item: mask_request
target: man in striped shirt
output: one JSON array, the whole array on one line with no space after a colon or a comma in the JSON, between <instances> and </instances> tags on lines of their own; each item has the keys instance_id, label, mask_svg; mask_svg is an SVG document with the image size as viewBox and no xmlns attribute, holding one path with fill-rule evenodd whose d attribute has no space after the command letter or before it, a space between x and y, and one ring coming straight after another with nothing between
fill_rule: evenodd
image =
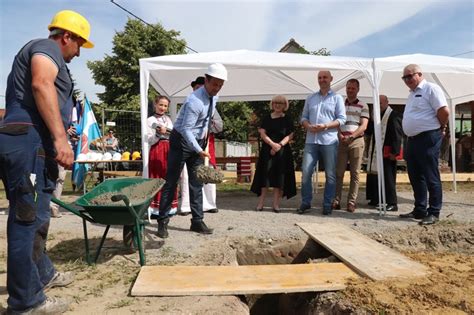
<instances>
[{"instance_id":1,"label":"man in striped shirt","mask_svg":"<svg viewBox=\"0 0 474 315\"><path fill-rule=\"evenodd\" d=\"M347 200L347 211L354 212L356 208L356 204L359 187L359 175L361 167L364 149L364 132L367 128L369 117L369 110L367 105L359 101L357 97L359 90L359 81L356 79L350 79L346 84L346 91L347 97L345 101L345 107L347 119L345 124L340 126L338 134L339 142L336 170L336 196L332 203L332 209L337 210L341 209L341 200L343 180L348 160L350 165L350 185Z\"/></svg>"}]
</instances>

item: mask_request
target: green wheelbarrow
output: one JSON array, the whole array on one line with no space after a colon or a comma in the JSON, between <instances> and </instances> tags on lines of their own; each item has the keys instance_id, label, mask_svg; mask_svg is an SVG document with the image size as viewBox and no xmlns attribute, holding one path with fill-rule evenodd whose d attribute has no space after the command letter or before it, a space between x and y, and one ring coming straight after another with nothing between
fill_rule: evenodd
<instances>
[{"instance_id":1,"label":"green wheelbarrow","mask_svg":"<svg viewBox=\"0 0 474 315\"><path fill-rule=\"evenodd\" d=\"M147 179L139 177L109 179L103 182L75 201L75 206L65 203L55 198L51 198L53 202L82 218L85 243L86 259L88 264L96 263L111 225L120 225L124 227L123 232L123 240L125 245L130 248L137 248L139 252L140 264L142 267L146 263L144 251L144 227L147 222L147 211L152 199L165 183L164 179ZM106 225L102 238L93 260L91 260L87 230L87 222Z\"/></svg>"}]
</instances>

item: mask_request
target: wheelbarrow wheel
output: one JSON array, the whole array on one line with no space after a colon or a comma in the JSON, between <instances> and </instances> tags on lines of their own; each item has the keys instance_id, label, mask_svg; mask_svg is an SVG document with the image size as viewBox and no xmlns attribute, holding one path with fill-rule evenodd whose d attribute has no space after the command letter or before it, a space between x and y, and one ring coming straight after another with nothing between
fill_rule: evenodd
<instances>
[{"instance_id":1,"label":"wheelbarrow wheel","mask_svg":"<svg viewBox=\"0 0 474 315\"><path fill-rule=\"evenodd\" d=\"M123 230L123 242L124 246L132 252L134 252L138 250L138 243L137 245L134 239L135 227L134 225L124 225ZM143 228L140 234L143 248L143 251L145 251L145 233Z\"/></svg>"}]
</instances>

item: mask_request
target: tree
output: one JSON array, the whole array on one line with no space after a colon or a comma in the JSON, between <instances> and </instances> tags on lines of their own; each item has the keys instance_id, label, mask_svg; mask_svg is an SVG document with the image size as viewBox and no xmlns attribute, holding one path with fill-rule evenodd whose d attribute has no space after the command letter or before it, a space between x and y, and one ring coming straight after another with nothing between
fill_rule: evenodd
<instances>
[{"instance_id":1,"label":"tree","mask_svg":"<svg viewBox=\"0 0 474 315\"><path fill-rule=\"evenodd\" d=\"M300 123L301 114L303 110L304 104L304 100L289 101L289 106L288 113L293 120L295 129L293 140L291 144L293 151L293 155L297 171L301 168L303 154L305 142L305 136L306 132ZM252 102L250 105L256 117L252 126L252 135L258 137L257 127L259 126L260 120L271 112L269 102ZM303 46L299 49L299 53L317 55L328 56L332 53L325 48L322 48L316 51L307 51Z\"/></svg>"},{"instance_id":2,"label":"tree","mask_svg":"<svg viewBox=\"0 0 474 315\"><path fill-rule=\"evenodd\" d=\"M120 32L116 32L113 41L112 55L106 55L102 61L90 61L86 64L92 72L95 83L105 86L105 92L98 95L100 100L108 107L127 110L139 110L140 106L139 65L139 59L144 58L172 54L180 54L185 53L185 48L186 42L178 37L180 33L173 30L167 31L158 23L152 26L146 25L137 20L129 19L126 24L124 30ZM157 94L155 91L151 91L151 97Z\"/></svg>"}]
</instances>

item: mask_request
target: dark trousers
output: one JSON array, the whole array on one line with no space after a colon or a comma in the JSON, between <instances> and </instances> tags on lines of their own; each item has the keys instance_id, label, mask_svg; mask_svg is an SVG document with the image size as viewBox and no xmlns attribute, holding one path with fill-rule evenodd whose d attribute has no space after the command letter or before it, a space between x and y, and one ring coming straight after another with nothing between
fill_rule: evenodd
<instances>
[{"instance_id":1,"label":"dark trousers","mask_svg":"<svg viewBox=\"0 0 474 315\"><path fill-rule=\"evenodd\" d=\"M385 190L386 200L387 205L397 205L396 181L397 168L396 168L397 162L389 159L383 159L383 165ZM378 174L367 174L366 193L366 199L370 200L375 203L379 203L378 182Z\"/></svg>"},{"instance_id":2,"label":"dark trousers","mask_svg":"<svg viewBox=\"0 0 474 315\"><path fill-rule=\"evenodd\" d=\"M170 149L168 155L168 166L166 176L166 182L161 192L160 207L160 212L159 219L163 219L169 216L173 199L182 170L186 163L189 179L189 193L192 218L192 222L198 222L202 221L204 216L203 211L202 190L203 184L196 178L196 168L203 164L203 160L198 153L194 151L181 135L177 132L173 131L170 136ZM204 140L197 140L201 147L204 145Z\"/></svg>"},{"instance_id":3,"label":"dark trousers","mask_svg":"<svg viewBox=\"0 0 474 315\"><path fill-rule=\"evenodd\" d=\"M45 250L50 220L50 210L49 206L52 193L55 188L58 171L57 163L48 156L48 150L34 127L29 127L27 133L15 135L0 133L0 177L2 178L9 202L9 211L7 225L7 240L8 244L7 261L7 275L8 305L12 310L19 311L25 310L43 302L46 298L42 288L51 280L55 272L54 267Z\"/></svg>"},{"instance_id":4,"label":"dark trousers","mask_svg":"<svg viewBox=\"0 0 474 315\"><path fill-rule=\"evenodd\" d=\"M408 137L405 158L410 182L414 192L415 204L415 211L423 212L427 212L438 217L442 206L442 187L438 165L442 135L441 130L435 130L427 131L413 137ZM426 197L429 192L429 199Z\"/></svg>"}]
</instances>

